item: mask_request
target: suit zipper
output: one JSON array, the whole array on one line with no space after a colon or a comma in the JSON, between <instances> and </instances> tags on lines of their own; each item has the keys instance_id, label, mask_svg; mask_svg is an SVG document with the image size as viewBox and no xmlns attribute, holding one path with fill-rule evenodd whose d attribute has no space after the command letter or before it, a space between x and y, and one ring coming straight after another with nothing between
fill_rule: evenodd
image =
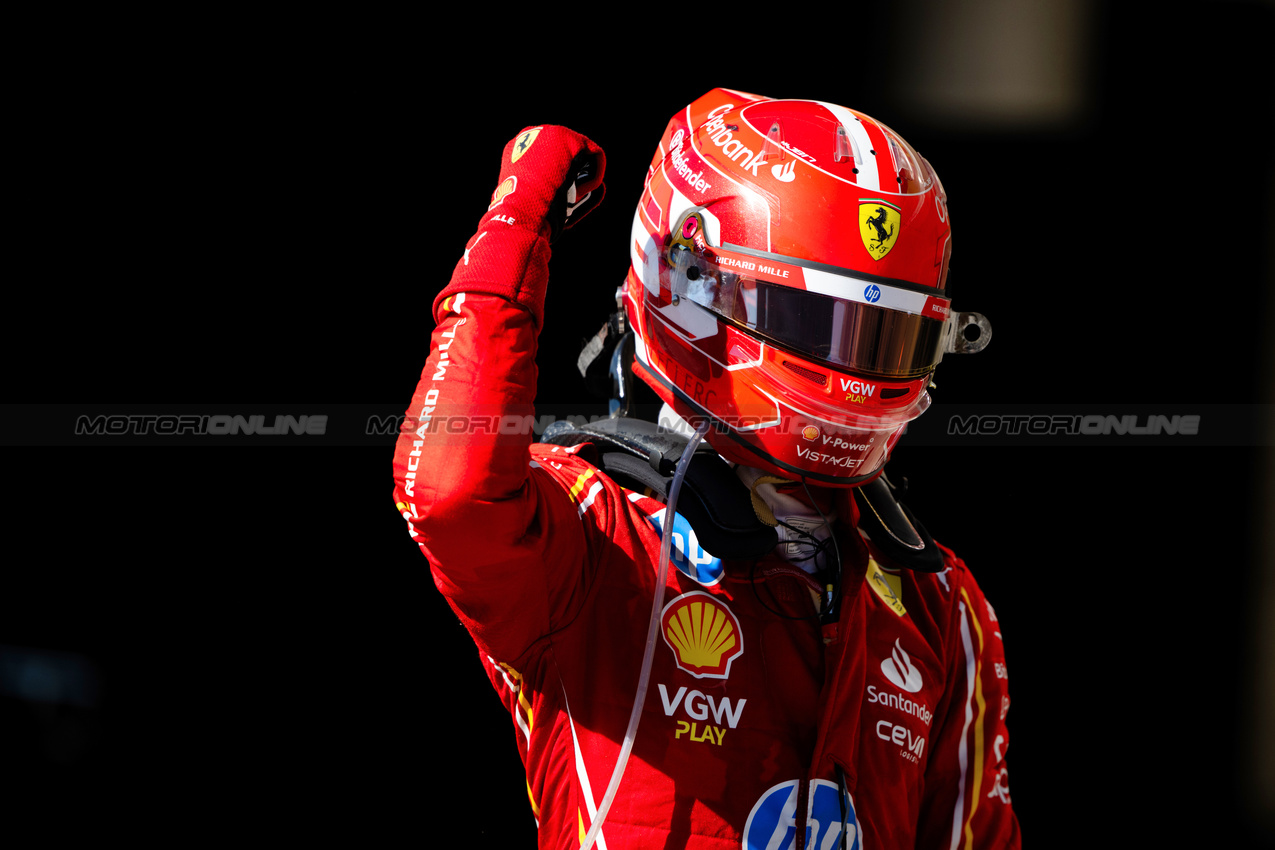
<instances>
[{"instance_id":1,"label":"suit zipper","mask_svg":"<svg viewBox=\"0 0 1275 850\"><path fill-rule=\"evenodd\" d=\"M795 850L804 850L806 842L806 837L808 801L810 782L809 775L800 784L798 792L796 820Z\"/></svg>"}]
</instances>

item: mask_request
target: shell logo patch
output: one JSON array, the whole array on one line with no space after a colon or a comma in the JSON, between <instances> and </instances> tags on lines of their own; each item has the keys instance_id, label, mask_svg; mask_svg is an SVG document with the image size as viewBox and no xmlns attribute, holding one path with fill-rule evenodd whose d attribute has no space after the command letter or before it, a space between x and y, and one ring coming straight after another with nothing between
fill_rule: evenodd
<instances>
[{"instance_id":1,"label":"shell logo patch","mask_svg":"<svg viewBox=\"0 0 1275 850\"><path fill-rule=\"evenodd\" d=\"M731 662L743 653L742 633L737 618L726 606L711 595L700 591L692 591L678 597L664 607L661 618L661 631L666 643L673 652L679 668L698 678L728 678Z\"/></svg>"},{"instance_id":2,"label":"shell logo patch","mask_svg":"<svg viewBox=\"0 0 1275 850\"><path fill-rule=\"evenodd\" d=\"M493 193L491 202L488 207L489 211L494 209L502 203L505 198L516 190L517 180L516 176L511 175L501 182Z\"/></svg>"},{"instance_id":3,"label":"shell logo patch","mask_svg":"<svg viewBox=\"0 0 1275 850\"><path fill-rule=\"evenodd\" d=\"M880 199L860 200L859 213L860 234L865 247L872 258L878 261L888 254L897 240L901 221L901 210L896 206Z\"/></svg>"},{"instance_id":4,"label":"shell logo patch","mask_svg":"<svg viewBox=\"0 0 1275 850\"><path fill-rule=\"evenodd\" d=\"M531 146L538 136L542 128L538 127L527 130L516 139L510 160L511 164L517 162L521 157Z\"/></svg>"}]
</instances>

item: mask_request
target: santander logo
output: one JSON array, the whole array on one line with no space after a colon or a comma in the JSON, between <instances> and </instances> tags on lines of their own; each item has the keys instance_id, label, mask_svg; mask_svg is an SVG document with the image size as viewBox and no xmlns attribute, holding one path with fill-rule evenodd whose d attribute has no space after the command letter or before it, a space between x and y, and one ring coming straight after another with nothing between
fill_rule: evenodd
<instances>
[{"instance_id":1,"label":"santander logo","mask_svg":"<svg viewBox=\"0 0 1275 850\"><path fill-rule=\"evenodd\" d=\"M922 679L920 671L911 664L909 655L902 649L899 639L896 639L890 658L883 660L881 664L882 672L891 683L909 693L914 693L922 689Z\"/></svg>"}]
</instances>

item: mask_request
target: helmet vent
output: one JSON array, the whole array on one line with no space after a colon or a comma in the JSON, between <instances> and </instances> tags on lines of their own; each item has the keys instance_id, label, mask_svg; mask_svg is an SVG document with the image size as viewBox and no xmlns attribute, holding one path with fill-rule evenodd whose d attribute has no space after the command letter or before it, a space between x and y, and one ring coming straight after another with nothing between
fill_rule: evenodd
<instances>
[{"instance_id":1,"label":"helmet vent","mask_svg":"<svg viewBox=\"0 0 1275 850\"><path fill-rule=\"evenodd\" d=\"M833 160L839 163L849 159L853 158L852 145L851 139L843 126L838 125L836 135L836 145Z\"/></svg>"},{"instance_id":2,"label":"helmet vent","mask_svg":"<svg viewBox=\"0 0 1275 850\"><path fill-rule=\"evenodd\" d=\"M882 400L894 398L908 394L911 390L906 387L900 387L896 388L882 388L879 395Z\"/></svg>"},{"instance_id":3,"label":"helmet vent","mask_svg":"<svg viewBox=\"0 0 1275 850\"><path fill-rule=\"evenodd\" d=\"M780 123L777 119L772 124L766 136L760 156L761 160L767 162L776 156L781 162L786 159L783 149L783 131Z\"/></svg>"},{"instance_id":4,"label":"helmet vent","mask_svg":"<svg viewBox=\"0 0 1275 850\"><path fill-rule=\"evenodd\" d=\"M782 360L782 365L786 368L806 379L821 386L827 383L828 375L800 366L786 360Z\"/></svg>"}]
</instances>

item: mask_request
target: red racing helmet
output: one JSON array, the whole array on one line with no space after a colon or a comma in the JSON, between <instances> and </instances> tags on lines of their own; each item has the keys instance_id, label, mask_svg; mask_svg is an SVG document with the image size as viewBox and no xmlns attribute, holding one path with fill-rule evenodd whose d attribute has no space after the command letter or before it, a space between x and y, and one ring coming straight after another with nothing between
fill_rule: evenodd
<instances>
[{"instance_id":1,"label":"red racing helmet","mask_svg":"<svg viewBox=\"0 0 1275 850\"><path fill-rule=\"evenodd\" d=\"M808 100L777 100L727 89L713 89L671 119L655 155L633 222L630 269L621 296L635 339L634 371L688 422L710 417L709 443L726 459L788 478L803 478L829 486L854 486L879 474L905 426L928 408L930 377L944 353L978 351L990 340L990 324L979 313L953 313L945 290L951 238L945 193L932 167L896 133L877 120L838 105Z\"/></svg>"}]
</instances>

